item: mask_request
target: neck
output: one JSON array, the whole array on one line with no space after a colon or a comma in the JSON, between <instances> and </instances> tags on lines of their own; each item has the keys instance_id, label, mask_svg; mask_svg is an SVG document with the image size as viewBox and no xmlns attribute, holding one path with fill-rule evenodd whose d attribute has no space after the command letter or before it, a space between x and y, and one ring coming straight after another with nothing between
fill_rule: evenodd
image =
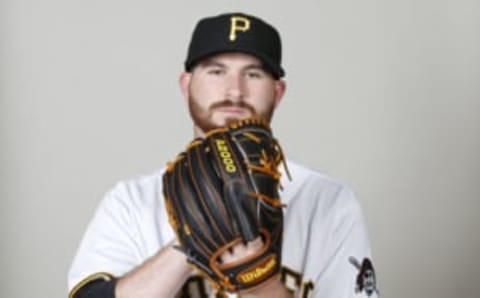
<instances>
[{"instance_id":1,"label":"neck","mask_svg":"<svg viewBox=\"0 0 480 298\"><path fill-rule=\"evenodd\" d=\"M204 138L205 136L205 134L198 126L194 125L193 130L194 139L195 138Z\"/></svg>"}]
</instances>

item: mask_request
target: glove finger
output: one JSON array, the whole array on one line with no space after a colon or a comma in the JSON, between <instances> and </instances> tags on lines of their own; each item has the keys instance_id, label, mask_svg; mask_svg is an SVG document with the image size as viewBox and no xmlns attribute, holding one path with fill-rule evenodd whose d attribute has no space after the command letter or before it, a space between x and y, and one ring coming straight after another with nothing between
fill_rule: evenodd
<instances>
[{"instance_id":1,"label":"glove finger","mask_svg":"<svg viewBox=\"0 0 480 298\"><path fill-rule=\"evenodd\" d=\"M228 207L237 230L239 231L244 242L250 242L259 236L259 228L258 223L255 219L254 214L251 214L255 209L245 207L243 203L254 200L254 198L250 198L245 185L242 180L229 180L224 186L224 195L225 203Z\"/></svg>"},{"instance_id":2,"label":"glove finger","mask_svg":"<svg viewBox=\"0 0 480 298\"><path fill-rule=\"evenodd\" d=\"M244 242L249 242L258 237L259 233L259 226L255 214L257 201L248 194L253 190L249 184L249 178L245 176L248 171L245 161L248 159L238 147L238 145L230 138L230 134L224 132L220 132L213 135L209 138L209 145L213 154L219 175L224 183L222 196L233 225L236 230Z\"/></svg>"},{"instance_id":3,"label":"glove finger","mask_svg":"<svg viewBox=\"0 0 480 298\"><path fill-rule=\"evenodd\" d=\"M230 224L226 224L230 222L229 215L223 203L223 194L219 192L222 188L222 182L217 175L210 161L210 157L205 153L206 147L203 145L188 151L187 157L189 166L188 168L191 181L189 185L193 185L196 193L196 200L194 200L196 204L197 212L204 218L208 225L206 228L212 235L217 243L224 244L234 237L234 232Z\"/></svg>"},{"instance_id":4,"label":"glove finger","mask_svg":"<svg viewBox=\"0 0 480 298\"><path fill-rule=\"evenodd\" d=\"M215 249L215 241L209 237L204 233L199 233L200 227L204 227L208 224L195 210L199 209L196 203L195 194L193 190L184 186L183 183L188 183L191 179L188 172L187 164L183 163L180 165L175 167L173 171L169 176L168 190L172 192L171 197L177 199L172 201L172 208L175 208L175 212L178 218L180 235L183 241L188 242L187 247L194 245L200 248L207 254Z\"/></svg>"}]
</instances>

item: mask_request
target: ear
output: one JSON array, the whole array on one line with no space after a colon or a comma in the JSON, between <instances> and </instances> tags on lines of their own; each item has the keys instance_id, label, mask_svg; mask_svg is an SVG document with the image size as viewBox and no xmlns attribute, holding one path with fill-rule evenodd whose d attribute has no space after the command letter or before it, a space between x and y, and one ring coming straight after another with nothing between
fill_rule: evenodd
<instances>
[{"instance_id":1,"label":"ear","mask_svg":"<svg viewBox=\"0 0 480 298\"><path fill-rule=\"evenodd\" d=\"M192 74L189 72L182 72L179 77L179 85L182 93L184 97L184 99L188 100L189 96L189 88Z\"/></svg>"},{"instance_id":2,"label":"ear","mask_svg":"<svg viewBox=\"0 0 480 298\"><path fill-rule=\"evenodd\" d=\"M283 80L278 80L276 81L275 82L275 88L274 86L275 92L275 99L274 97L275 103L275 107L280 103L286 91L286 82Z\"/></svg>"}]
</instances>

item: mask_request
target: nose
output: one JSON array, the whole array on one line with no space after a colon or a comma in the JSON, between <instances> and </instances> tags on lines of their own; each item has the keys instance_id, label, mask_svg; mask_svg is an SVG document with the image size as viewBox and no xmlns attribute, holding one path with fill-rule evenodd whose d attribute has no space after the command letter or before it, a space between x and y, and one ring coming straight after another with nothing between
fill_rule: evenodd
<instances>
[{"instance_id":1,"label":"nose","mask_svg":"<svg viewBox=\"0 0 480 298\"><path fill-rule=\"evenodd\" d=\"M228 79L227 86L227 94L226 94L228 99L234 102L238 102L243 100L245 94L245 88L243 79L241 75L233 74L231 74Z\"/></svg>"}]
</instances>

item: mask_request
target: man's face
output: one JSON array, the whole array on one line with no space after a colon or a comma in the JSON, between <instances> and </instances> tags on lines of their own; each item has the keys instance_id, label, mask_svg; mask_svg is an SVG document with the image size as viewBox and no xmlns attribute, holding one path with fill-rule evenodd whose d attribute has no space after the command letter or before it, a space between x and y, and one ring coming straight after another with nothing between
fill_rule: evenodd
<instances>
[{"instance_id":1,"label":"man's face","mask_svg":"<svg viewBox=\"0 0 480 298\"><path fill-rule=\"evenodd\" d=\"M198 136L211 129L223 126L234 120L238 120L253 116L265 117L269 122L273 115L274 109L281 99L285 90L285 83L279 80L275 80L262 66L261 62L253 56L241 53L222 53L203 60L196 66L191 73L183 73L180 78L181 89L188 102L190 113L195 125L195 134Z\"/></svg>"}]
</instances>

